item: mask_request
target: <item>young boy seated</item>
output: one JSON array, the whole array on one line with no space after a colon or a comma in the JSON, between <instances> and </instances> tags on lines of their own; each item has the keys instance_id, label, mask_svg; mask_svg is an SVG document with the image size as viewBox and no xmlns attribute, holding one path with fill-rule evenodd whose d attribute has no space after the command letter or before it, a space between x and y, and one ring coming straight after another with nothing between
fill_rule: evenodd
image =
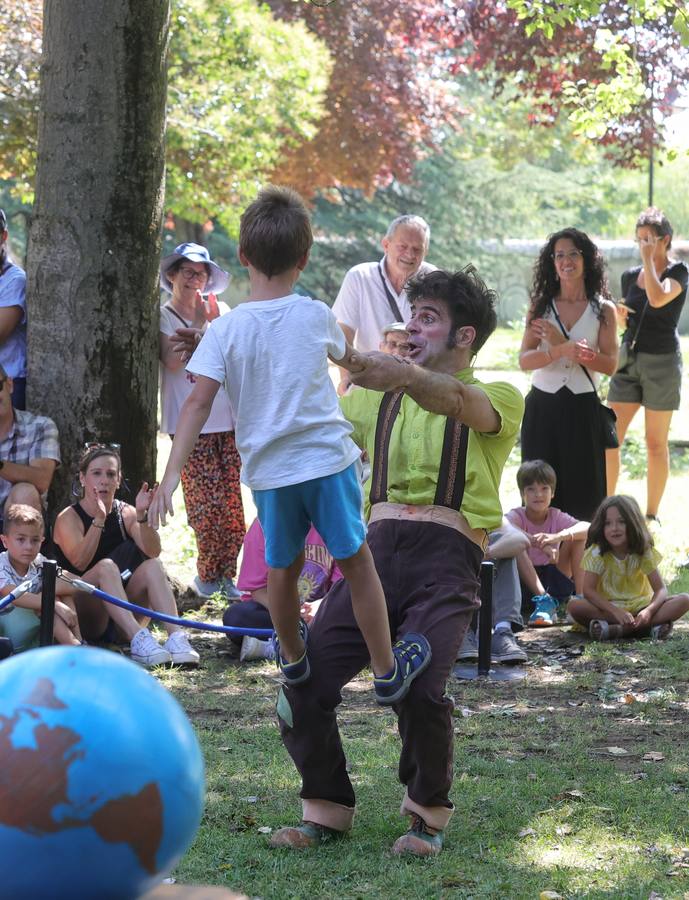
<instances>
[{"instance_id":1,"label":"young boy seated","mask_svg":"<svg viewBox=\"0 0 689 900\"><path fill-rule=\"evenodd\" d=\"M42 514L29 505L15 504L6 511L1 539L6 551L0 553L0 598L5 597L16 587L26 580L39 578L42 557L39 551L44 538L44 524ZM41 595L37 592L26 592L0 613L0 632L10 639L15 652L28 649L34 645L38 632L41 607ZM57 582L55 593L63 598L56 599L53 635L58 643L66 645L78 645L82 643L77 616L70 596L74 590L65 583Z\"/></svg>"},{"instance_id":2,"label":"young boy seated","mask_svg":"<svg viewBox=\"0 0 689 900\"><path fill-rule=\"evenodd\" d=\"M559 604L564 603L572 594L581 594L583 587L583 573L581 565L589 523L577 520L569 514L550 506L556 487L556 475L554 469L544 460L532 460L523 463L517 471L517 481L523 505L508 512L507 519L527 534L531 546L516 557L522 589L523 606L528 610L533 607L527 624L536 627L547 627L555 624Z\"/></svg>"},{"instance_id":3,"label":"young boy seated","mask_svg":"<svg viewBox=\"0 0 689 900\"><path fill-rule=\"evenodd\" d=\"M272 629L272 624L268 607L267 590L269 568L265 556L265 540L259 520L255 519L245 536L242 549L242 562L237 582L238 587L242 594L240 602L235 602L228 606L223 615L223 624L230 627ZM306 537L304 550L305 562L299 577L298 590L301 607L301 618L309 625L316 614L321 602L331 587L342 575L318 532L312 526ZM251 636L228 636L231 643L240 651L240 662L258 659L275 660L275 644L273 640L264 640Z\"/></svg>"}]
</instances>

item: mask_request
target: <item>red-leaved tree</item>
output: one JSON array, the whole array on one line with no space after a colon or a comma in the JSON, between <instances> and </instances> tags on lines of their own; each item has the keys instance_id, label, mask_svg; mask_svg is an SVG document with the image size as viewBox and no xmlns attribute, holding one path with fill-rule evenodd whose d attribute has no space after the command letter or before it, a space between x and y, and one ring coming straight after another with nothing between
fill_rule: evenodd
<instances>
[{"instance_id":1,"label":"red-leaved tree","mask_svg":"<svg viewBox=\"0 0 689 900\"><path fill-rule=\"evenodd\" d=\"M313 3L288 0L269 0L269 5L276 15L289 20L300 19L328 45L335 61L327 95L326 114L313 141L289 151L273 177L291 183L309 195L320 188L344 185L369 192L393 179L408 180L416 160L433 144L441 126L456 124L459 111L449 83L442 77L450 72L443 59L454 41L454 30L448 27L455 18L443 0L354 0Z\"/></svg>"},{"instance_id":2,"label":"red-leaved tree","mask_svg":"<svg viewBox=\"0 0 689 900\"><path fill-rule=\"evenodd\" d=\"M483 73L490 73L494 80L496 99L507 85L514 86L516 77L520 89L532 92L534 103L529 115L533 124L550 126L561 113L571 111L564 83L594 86L609 83L612 73L604 64L600 38L608 29L623 46L628 46L640 69L645 91L631 109L608 121L600 139L610 158L623 165L633 165L648 154L650 145L662 143L662 118L669 113L681 87L689 84L689 56L673 23L673 13L659 11L658 17L644 22L633 22L633 4L616 0L602 3L596 15L554 29L550 38L540 29L528 36L526 26L505 3L492 0L475 0L462 4L464 15L455 17L457 57L455 64L458 71L465 66ZM652 116L652 108L661 115Z\"/></svg>"}]
</instances>

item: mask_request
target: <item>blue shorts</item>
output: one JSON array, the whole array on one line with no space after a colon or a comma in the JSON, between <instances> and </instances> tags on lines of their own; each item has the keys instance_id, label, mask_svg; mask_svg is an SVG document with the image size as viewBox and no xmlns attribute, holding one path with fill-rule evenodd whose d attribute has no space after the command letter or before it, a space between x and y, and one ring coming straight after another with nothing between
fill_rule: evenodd
<instances>
[{"instance_id":1,"label":"blue shorts","mask_svg":"<svg viewBox=\"0 0 689 900\"><path fill-rule=\"evenodd\" d=\"M312 523L320 534L329 552L336 560L351 558L365 542L366 530L362 515L362 496L356 461L341 472L304 482L279 488L252 492L265 539L265 559L270 568L288 568L304 548L305 540Z\"/></svg>"}]
</instances>

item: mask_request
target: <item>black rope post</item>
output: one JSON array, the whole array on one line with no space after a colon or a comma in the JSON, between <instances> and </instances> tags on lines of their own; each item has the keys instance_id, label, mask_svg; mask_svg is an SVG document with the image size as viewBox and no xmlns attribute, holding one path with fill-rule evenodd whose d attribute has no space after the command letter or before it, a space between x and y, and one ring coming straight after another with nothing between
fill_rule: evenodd
<instances>
[{"instance_id":1,"label":"black rope post","mask_svg":"<svg viewBox=\"0 0 689 900\"><path fill-rule=\"evenodd\" d=\"M39 642L41 647L53 645L53 637L55 606L55 593L57 566L56 561L45 559L42 565L42 591Z\"/></svg>"},{"instance_id":2,"label":"black rope post","mask_svg":"<svg viewBox=\"0 0 689 900\"><path fill-rule=\"evenodd\" d=\"M481 606L479 616L478 639L478 676L487 677L490 672L493 611L493 583L495 566L493 562L485 561L481 564L480 579L480 588Z\"/></svg>"}]
</instances>

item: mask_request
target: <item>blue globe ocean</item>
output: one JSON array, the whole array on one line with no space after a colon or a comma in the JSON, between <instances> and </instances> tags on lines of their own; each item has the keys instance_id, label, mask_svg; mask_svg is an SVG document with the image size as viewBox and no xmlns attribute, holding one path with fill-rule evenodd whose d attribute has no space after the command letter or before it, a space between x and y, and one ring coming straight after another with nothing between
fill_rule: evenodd
<instances>
[{"instance_id":1,"label":"blue globe ocean","mask_svg":"<svg viewBox=\"0 0 689 900\"><path fill-rule=\"evenodd\" d=\"M50 647L27 652L0 663L0 898L74 898L135 898L150 888L170 871L192 841L202 815L204 787L203 760L196 736L179 704L150 674L115 653L91 648Z\"/></svg>"}]
</instances>

